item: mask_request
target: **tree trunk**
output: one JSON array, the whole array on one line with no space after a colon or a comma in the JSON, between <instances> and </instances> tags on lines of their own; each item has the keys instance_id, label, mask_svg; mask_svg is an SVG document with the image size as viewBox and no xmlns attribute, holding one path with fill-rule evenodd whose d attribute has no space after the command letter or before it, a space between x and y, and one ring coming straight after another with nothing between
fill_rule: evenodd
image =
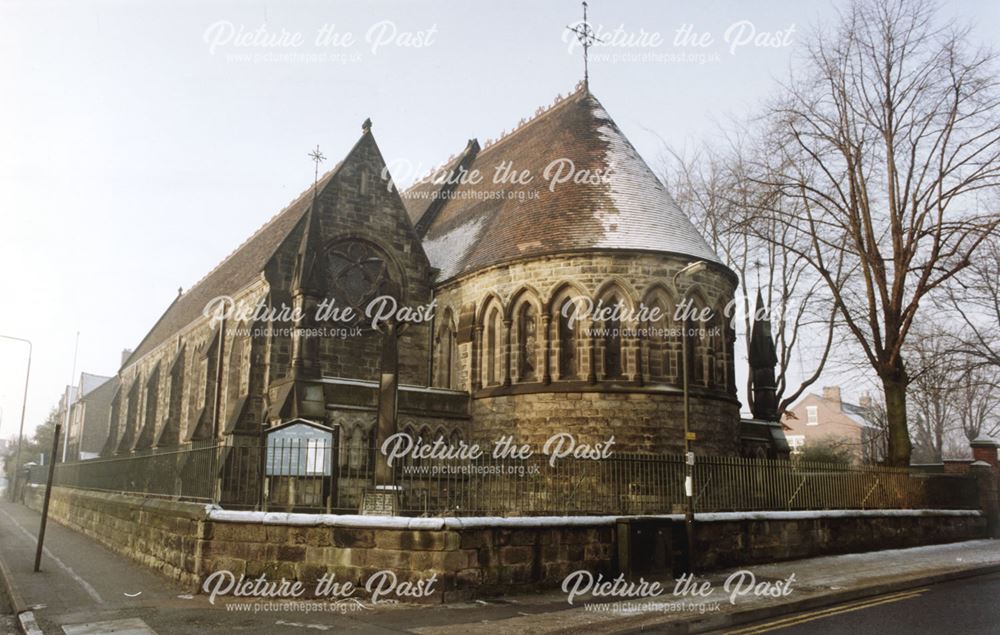
<instances>
[{"instance_id":1,"label":"tree trunk","mask_svg":"<svg viewBox=\"0 0 1000 635\"><path fill-rule=\"evenodd\" d=\"M888 441L886 463L893 466L909 467L911 454L911 444L908 427L906 403L907 378L905 370L898 364L896 368L881 375L886 405L886 416Z\"/></svg>"}]
</instances>

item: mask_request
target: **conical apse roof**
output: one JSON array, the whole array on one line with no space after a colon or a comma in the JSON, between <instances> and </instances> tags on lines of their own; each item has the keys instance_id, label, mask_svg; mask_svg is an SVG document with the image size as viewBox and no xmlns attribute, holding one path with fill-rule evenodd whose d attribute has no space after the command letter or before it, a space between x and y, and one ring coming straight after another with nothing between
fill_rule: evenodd
<instances>
[{"instance_id":1,"label":"conical apse roof","mask_svg":"<svg viewBox=\"0 0 1000 635\"><path fill-rule=\"evenodd\" d=\"M432 265L441 270L439 281L505 261L554 253L598 249L659 251L719 262L718 257L598 101L587 89L582 88L463 163L469 172L460 174L441 172L414 185L403 195L415 223L425 227L424 246ZM531 182L517 184L494 178L499 169L501 175L527 171ZM425 197L440 195L439 205L428 205ZM569 182L557 183L558 174L573 174Z\"/></svg>"}]
</instances>

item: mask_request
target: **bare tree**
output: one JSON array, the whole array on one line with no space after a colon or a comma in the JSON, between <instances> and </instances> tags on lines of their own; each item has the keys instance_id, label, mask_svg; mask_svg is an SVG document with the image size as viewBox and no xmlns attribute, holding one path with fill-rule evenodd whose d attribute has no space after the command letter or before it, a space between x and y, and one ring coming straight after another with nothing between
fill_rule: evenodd
<instances>
[{"instance_id":1,"label":"bare tree","mask_svg":"<svg viewBox=\"0 0 1000 635\"><path fill-rule=\"evenodd\" d=\"M831 302L825 300L825 285L809 268L805 258L782 246L796 241L801 243L805 238L803 231L775 219L774 214L760 214L759 210L770 210L797 203L773 187L766 187L746 173L755 163L744 156L751 151L734 142L728 148L720 149L705 145L689 156L667 146L664 167L664 178L680 205L705 232L710 244L739 278L738 314L726 318L742 320L744 343L748 351L755 308L752 300L755 290L760 290L771 317L778 363L776 370L778 413L783 412L819 379L832 347L835 325ZM807 346L810 364L801 369L805 376L797 385L790 382L788 368ZM745 392L751 409L753 404L752 376L749 372Z\"/></svg>"},{"instance_id":2,"label":"bare tree","mask_svg":"<svg viewBox=\"0 0 1000 635\"><path fill-rule=\"evenodd\" d=\"M937 329L928 328L915 330L907 356L911 382L909 386L908 403L910 409L909 418L914 458L920 462L935 463L941 462L947 436L957 425L957 401L953 395L965 372L949 349L950 345L948 335Z\"/></svg>"},{"instance_id":3,"label":"bare tree","mask_svg":"<svg viewBox=\"0 0 1000 635\"><path fill-rule=\"evenodd\" d=\"M980 357L954 348L955 336L946 330L949 322L943 321L935 325L916 328L907 352L908 370L911 377L908 400L910 425L914 457L923 462L940 462L945 455L967 454L970 441L983 434L990 435L1000 431L1000 368L984 363Z\"/></svg>"},{"instance_id":4,"label":"bare tree","mask_svg":"<svg viewBox=\"0 0 1000 635\"><path fill-rule=\"evenodd\" d=\"M969 267L947 287L947 304L958 315L963 328L956 332L954 349L963 353L972 361L1000 369L1000 237L994 236L984 244Z\"/></svg>"},{"instance_id":5,"label":"bare tree","mask_svg":"<svg viewBox=\"0 0 1000 635\"><path fill-rule=\"evenodd\" d=\"M795 75L772 110L773 134L764 183L798 199L801 204L778 211L785 224L809 229L809 246L784 245L803 258L827 284L841 320L853 336L882 385L886 406L889 463L908 465L911 451L907 419L907 388L910 381L903 349L923 301L970 264L976 250L1000 222L1000 215L977 211L978 193L995 192L1000 184L1000 105L992 51L970 49L967 30L937 20L935 7L922 0L859 0L842 13L833 31L818 32L809 45L803 73Z\"/></svg>"},{"instance_id":6,"label":"bare tree","mask_svg":"<svg viewBox=\"0 0 1000 635\"><path fill-rule=\"evenodd\" d=\"M989 365L982 365L977 358L965 357L961 375L952 387L951 397L953 401L957 426L963 434L966 441L971 441L981 436L995 436L1000 434L1000 367Z\"/></svg>"}]
</instances>

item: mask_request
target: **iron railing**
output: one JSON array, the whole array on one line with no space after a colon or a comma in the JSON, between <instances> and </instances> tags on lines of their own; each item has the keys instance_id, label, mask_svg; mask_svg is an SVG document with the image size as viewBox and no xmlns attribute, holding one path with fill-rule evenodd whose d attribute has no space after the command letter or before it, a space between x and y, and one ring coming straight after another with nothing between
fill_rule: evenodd
<instances>
[{"instance_id":1,"label":"iron railing","mask_svg":"<svg viewBox=\"0 0 1000 635\"><path fill-rule=\"evenodd\" d=\"M376 449L331 445L325 440L283 439L267 451L256 445L203 447L58 464L54 481L57 486L217 503L226 508L283 511L357 513L364 493L373 484ZM539 454L526 459L482 457L477 459L401 459L392 466L399 487L402 514L435 515L653 514L684 511L684 456L618 452L605 459L563 459L550 463L548 456ZM979 507L975 479L966 475L934 474L880 466L827 464L710 456L699 456L694 467L694 491L696 512L851 509L973 509Z\"/></svg>"}]
</instances>

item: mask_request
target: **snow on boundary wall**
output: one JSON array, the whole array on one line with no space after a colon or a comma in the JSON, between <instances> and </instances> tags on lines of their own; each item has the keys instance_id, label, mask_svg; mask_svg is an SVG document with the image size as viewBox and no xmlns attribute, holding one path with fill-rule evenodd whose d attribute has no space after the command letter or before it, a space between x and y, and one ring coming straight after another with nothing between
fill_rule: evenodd
<instances>
[{"instance_id":1,"label":"snow on boundary wall","mask_svg":"<svg viewBox=\"0 0 1000 635\"><path fill-rule=\"evenodd\" d=\"M275 525L348 527L363 528L420 530L453 530L486 528L541 527L585 527L613 525L620 519L655 519L683 521L685 515L677 514L630 516L572 516L416 518L408 517L294 513L227 510L215 508L208 510L207 521ZM888 509L884 510L766 511L701 513L694 516L697 522L728 522L750 520L795 520L858 517L977 517L983 515L980 510Z\"/></svg>"}]
</instances>

